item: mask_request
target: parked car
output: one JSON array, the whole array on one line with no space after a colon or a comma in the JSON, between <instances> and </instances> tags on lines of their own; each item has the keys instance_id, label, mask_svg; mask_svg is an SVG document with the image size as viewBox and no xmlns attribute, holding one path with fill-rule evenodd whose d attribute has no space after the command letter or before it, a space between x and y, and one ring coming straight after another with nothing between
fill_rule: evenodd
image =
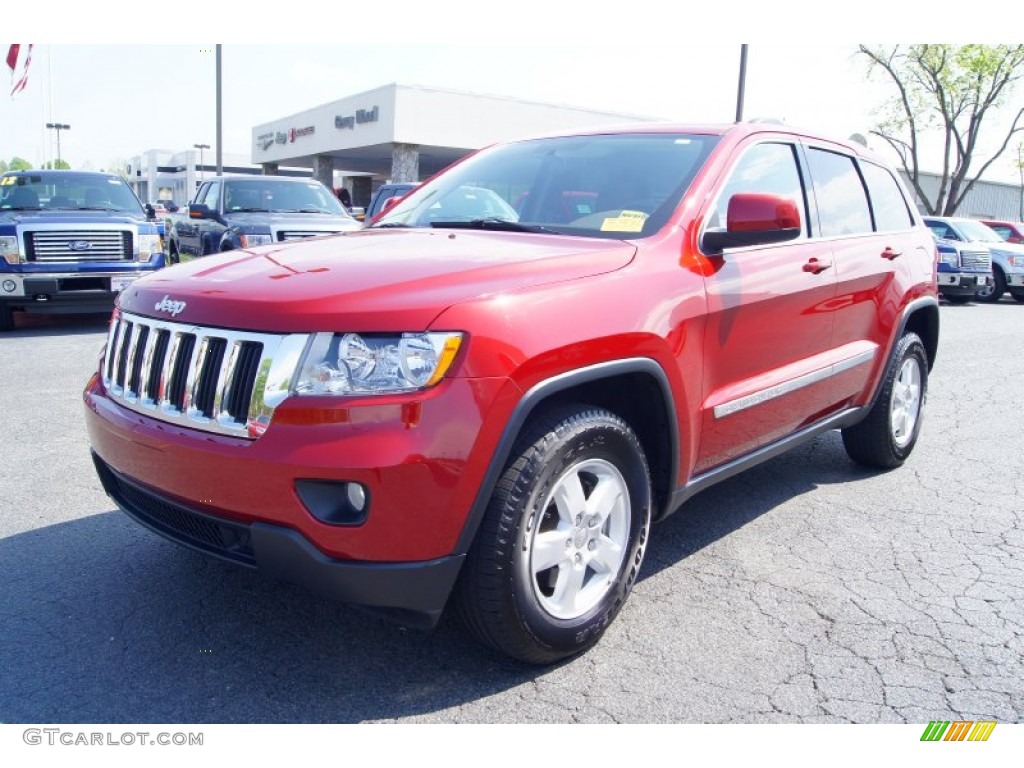
<instances>
[{"instance_id":1,"label":"parked car","mask_svg":"<svg viewBox=\"0 0 1024 768\"><path fill-rule=\"evenodd\" d=\"M104 173L63 170L11 171L0 175L0 332L14 328L14 310L37 314L110 312L116 295L141 275L161 269L166 264L159 225L148 220L141 202L120 176Z\"/></svg>"},{"instance_id":2,"label":"parked car","mask_svg":"<svg viewBox=\"0 0 1024 768\"><path fill-rule=\"evenodd\" d=\"M430 627L450 608L479 640L519 660L546 664L594 646L625 604L659 522L704 488L837 428L854 462L887 470L905 463L917 442L940 333L935 244L896 174L865 147L772 125L743 123L717 127L650 125L519 141L484 149L436 176L362 230L183 264L133 285L119 300L99 368L84 390L85 415L97 472L107 493L129 516L175 542L387 614L406 625Z\"/></svg>"},{"instance_id":3,"label":"parked car","mask_svg":"<svg viewBox=\"0 0 1024 768\"><path fill-rule=\"evenodd\" d=\"M387 183L378 188L372 197L370 203L366 208L361 218L357 215L360 221L370 222L383 211L388 200L393 198L405 196L419 185L418 183Z\"/></svg>"},{"instance_id":4,"label":"parked car","mask_svg":"<svg viewBox=\"0 0 1024 768\"><path fill-rule=\"evenodd\" d=\"M354 230L360 227L329 189L321 183L311 179L274 176L214 177L201 184L185 216L165 217L170 224L168 235L168 248L170 261L175 264L183 256L196 257L238 249L283 242L287 240Z\"/></svg>"},{"instance_id":5,"label":"parked car","mask_svg":"<svg viewBox=\"0 0 1024 768\"><path fill-rule=\"evenodd\" d=\"M995 230L975 219L925 216L926 223L932 231L947 242L964 249L988 249L991 261L991 276L983 285L979 284L975 294L976 300L984 302L997 302L1007 290L1019 301L1024 301L1024 246L1008 243Z\"/></svg>"},{"instance_id":6,"label":"parked car","mask_svg":"<svg viewBox=\"0 0 1024 768\"><path fill-rule=\"evenodd\" d=\"M983 223L992 228L1005 241L1016 244L1024 244L1024 223L1007 221L983 220Z\"/></svg>"},{"instance_id":7,"label":"parked car","mask_svg":"<svg viewBox=\"0 0 1024 768\"><path fill-rule=\"evenodd\" d=\"M973 301L979 292L990 288L992 281L991 253L987 246L962 240L947 220L936 217L925 217L924 221L931 231L937 243L938 259L937 271L938 289L942 297L950 303L961 304Z\"/></svg>"}]
</instances>

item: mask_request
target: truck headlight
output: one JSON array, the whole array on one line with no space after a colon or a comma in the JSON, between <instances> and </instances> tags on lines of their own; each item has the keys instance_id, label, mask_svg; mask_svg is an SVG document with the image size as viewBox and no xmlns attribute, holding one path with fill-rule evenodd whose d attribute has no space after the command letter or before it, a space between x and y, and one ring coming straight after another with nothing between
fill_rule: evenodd
<instances>
[{"instance_id":1,"label":"truck headlight","mask_svg":"<svg viewBox=\"0 0 1024 768\"><path fill-rule=\"evenodd\" d=\"M345 334L317 333L313 338L299 367L299 375L293 391L299 395L343 395L404 393L427 388L438 383L448 371L460 348L463 337L461 333Z\"/></svg>"},{"instance_id":2,"label":"truck headlight","mask_svg":"<svg viewBox=\"0 0 1024 768\"><path fill-rule=\"evenodd\" d=\"M957 268L960 266L959 254L954 251L940 251L940 260L944 263Z\"/></svg>"},{"instance_id":3,"label":"truck headlight","mask_svg":"<svg viewBox=\"0 0 1024 768\"><path fill-rule=\"evenodd\" d=\"M241 233L239 236L240 243L243 248L248 248L263 245L268 245L273 243L273 238L271 234L249 234Z\"/></svg>"},{"instance_id":4,"label":"truck headlight","mask_svg":"<svg viewBox=\"0 0 1024 768\"><path fill-rule=\"evenodd\" d=\"M139 234L139 261L149 261L152 256L163 252L162 237L158 234Z\"/></svg>"},{"instance_id":5,"label":"truck headlight","mask_svg":"<svg viewBox=\"0 0 1024 768\"><path fill-rule=\"evenodd\" d=\"M0 258L3 258L8 264L15 265L21 263L21 255L19 251L17 236L6 236L0 236Z\"/></svg>"},{"instance_id":6,"label":"truck headlight","mask_svg":"<svg viewBox=\"0 0 1024 768\"><path fill-rule=\"evenodd\" d=\"M1009 265L1018 268L1024 268L1024 255L1015 255L1007 257L1007 261Z\"/></svg>"}]
</instances>

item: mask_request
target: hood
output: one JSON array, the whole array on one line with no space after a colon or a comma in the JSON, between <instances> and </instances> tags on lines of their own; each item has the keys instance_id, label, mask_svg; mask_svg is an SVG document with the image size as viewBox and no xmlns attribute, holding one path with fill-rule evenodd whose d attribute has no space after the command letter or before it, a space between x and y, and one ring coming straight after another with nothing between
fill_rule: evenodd
<instances>
[{"instance_id":1,"label":"hood","mask_svg":"<svg viewBox=\"0 0 1024 768\"><path fill-rule=\"evenodd\" d=\"M172 319L165 306L181 309L172 318L179 322L280 333L322 331L423 331L445 308L477 297L583 278L620 269L631 261L637 248L628 242L536 234L414 229L361 230L313 240L298 241L206 257L159 271L137 281L118 298L121 309L152 317Z\"/></svg>"},{"instance_id":2,"label":"hood","mask_svg":"<svg viewBox=\"0 0 1024 768\"><path fill-rule=\"evenodd\" d=\"M231 226L268 226L275 230L318 231L327 231L331 232L360 229L362 225L352 217L326 214L250 212L242 213L226 213L223 218Z\"/></svg>"},{"instance_id":3,"label":"hood","mask_svg":"<svg viewBox=\"0 0 1024 768\"><path fill-rule=\"evenodd\" d=\"M99 211L47 210L34 210L16 211L8 210L0 212L0 223L12 224L25 226L59 224L78 224L85 225L89 223L120 224L132 226L148 222L143 215L133 216L122 211Z\"/></svg>"}]
</instances>

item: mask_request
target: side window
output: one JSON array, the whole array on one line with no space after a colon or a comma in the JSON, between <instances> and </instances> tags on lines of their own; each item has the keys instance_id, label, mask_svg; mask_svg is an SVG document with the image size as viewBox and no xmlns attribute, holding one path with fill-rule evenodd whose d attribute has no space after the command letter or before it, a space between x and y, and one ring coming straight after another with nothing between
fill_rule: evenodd
<instances>
[{"instance_id":1,"label":"side window","mask_svg":"<svg viewBox=\"0 0 1024 768\"><path fill-rule=\"evenodd\" d=\"M194 203L199 204L203 203L209 188L209 183L204 183L198 189L193 200Z\"/></svg>"},{"instance_id":2,"label":"side window","mask_svg":"<svg viewBox=\"0 0 1024 768\"><path fill-rule=\"evenodd\" d=\"M952 228L943 222L933 221L929 220L925 223L936 237L951 240L958 240L960 239Z\"/></svg>"},{"instance_id":3,"label":"side window","mask_svg":"<svg viewBox=\"0 0 1024 768\"><path fill-rule=\"evenodd\" d=\"M1011 233L1011 231L1009 227L1001 225L991 225L991 228L999 234L1001 238L1005 240L1009 240Z\"/></svg>"},{"instance_id":4,"label":"side window","mask_svg":"<svg viewBox=\"0 0 1024 768\"><path fill-rule=\"evenodd\" d=\"M888 170L869 162L861 162L861 168L870 196L870 201L875 223L875 230L881 232L906 230L913 226L913 220L905 199L896 181Z\"/></svg>"},{"instance_id":5,"label":"side window","mask_svg":"<svg viewBox=\"0 0 1024 768\"><path fill-rule=\"evenodd\" d=\"M205 197L202 200L198 201L205 204L212 210L218 210L220 189L221 185L220 182L211 182L207 190Z\"/></svg>"},{"instance_id":6,"label":"side window","mask_svg":"<svg viewBox=\"0 0 1024 768\"><path fill-rule=\"evenodd\" d=\"M781 143L765 143L753 147L744 153L719 192L716 202L708 219L708 228L723 229L727 226L727 215L729 199L736 193L768 193L792 199L801 213L802 223L806 220L806 204L794 146ZM803 224L803 235L807 234L806 223Z\"/></svg>"},{"instance_id":7,"label":"side window","mask_svg":"<svg viewBox=\"0 0 1024 768\"><path fill-rule=\"evenodd\" d=\"M833 236L868 233L873 231L871 216L866 192L852 157L845 155L812 147L808 149L807 155L818 208L822 236Z\"/></svg>"}]
</instances>

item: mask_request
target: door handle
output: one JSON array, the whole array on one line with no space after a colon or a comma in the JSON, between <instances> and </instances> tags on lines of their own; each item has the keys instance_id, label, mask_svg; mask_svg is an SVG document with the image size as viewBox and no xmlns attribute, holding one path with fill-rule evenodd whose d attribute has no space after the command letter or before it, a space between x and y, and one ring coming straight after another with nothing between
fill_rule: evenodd
<instances>
[{"instance_id":1,"label":"door handle","mask_svg":"<svg viewBox=\"0 0 1024 768\"><path fill-rule=\"evenodd\" d=\"M826 261L822 261L812 257L802 267L803 271L815 274L818 274L830 268L832 263Z\"/></svg>"},{"instance_id":2,"label":"door handle","mask_svg":"<svg viewBox=\"0 0 1024 768\"><path fill-rule=\"evenodd\" d=\"M890 247L886 247L880 256L891 261L898 257L902 254L902 251L896 250Z\"/></svg>"}]
</instances>

